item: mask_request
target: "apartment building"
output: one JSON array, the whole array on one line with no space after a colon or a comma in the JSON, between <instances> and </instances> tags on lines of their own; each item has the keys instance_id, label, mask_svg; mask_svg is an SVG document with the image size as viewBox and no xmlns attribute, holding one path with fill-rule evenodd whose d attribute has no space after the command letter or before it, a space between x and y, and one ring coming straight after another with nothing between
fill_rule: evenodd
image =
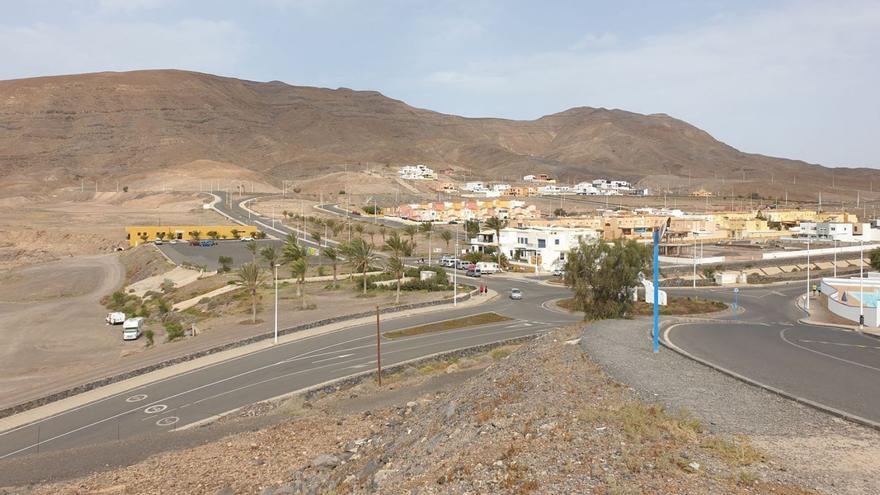
<instances>
[{"instance_id":1,"label":"apartment building","mask_svg":"<svg viewBox=\"0 0 880 495\"><path fill-rule=\"evenodd\" d=\"M470 250L477 252L485 252L487 247L500 250L512 263L530 267L538 266L541 271L550 271L563 266L570 251L578 246L581 240L590 242L599 237L599 233L592 229L551 226L509 227L501 230L497 243L495 239L496 231L484 230L470 241Z\"/></svg>"}]
</instances>

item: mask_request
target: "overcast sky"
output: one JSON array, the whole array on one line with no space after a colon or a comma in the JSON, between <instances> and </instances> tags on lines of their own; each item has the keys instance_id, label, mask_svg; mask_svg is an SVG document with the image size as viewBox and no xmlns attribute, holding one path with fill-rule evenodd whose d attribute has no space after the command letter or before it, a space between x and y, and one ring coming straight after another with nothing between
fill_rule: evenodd
<instances>
[{"instance_id":1,"label":"overcast sky","mask_svg":"<svg viewBox=\"0 0 880 495\"><path fill-rule=\"evenodd\" d=\"M619 0L615 1L413 0L204 0L0 0L0 79L45 75L150 68L181 68L262 81L279 79L290 84L377 90L415 106L462 115L530 119L576 106L619 108L644 113L666 113L696 125L741 150L831 165L880 167L880 1Z\"/></svg>"}]
</instances>

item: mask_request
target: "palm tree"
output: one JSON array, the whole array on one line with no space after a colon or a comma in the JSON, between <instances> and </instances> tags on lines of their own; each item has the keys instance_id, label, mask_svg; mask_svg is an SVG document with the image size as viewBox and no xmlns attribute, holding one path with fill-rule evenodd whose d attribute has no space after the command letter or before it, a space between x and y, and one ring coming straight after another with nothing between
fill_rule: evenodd
<instances>
[{"instance_id":1,"label":"palm tree","mask_svg":"<svg viewBox=\"0 0 880 495\"><path fill-rule=\"evenodd\" d=\"M308 262L307 257L304 256L297 259L290 264L291 273L294 278L298 279L298 294L301 298L301 309L306 309L305 300L305 291L304 287L305 279L308 268Z\"/></svg>"},{"instance_id":2,"label":"palm tree","mask_svg":"<svg viewBox=\"0 0 880 495\"><path fill-rule=\"evenodd\" d=\"M333 236L338 238L341 232L345 229L345 225L340 223L336 223L331 226L331 229L335 235Z\"/></svg>"},{"instance_id":3,"label":"palm tree","mask_svg":"<svg viewBox=\"0 0 880 495\"><path fill-rule=\"evenodd\" d=\"M219 234L217 231L213 231L213 230L207 232L208 237L215 241L219 238Z\"/></svg>"},{"instance_id":4,"label":"palm tree","mask_svg":"<svg viewBox=\"0 0 880 495\"><path fill-rule=\"evenodd\" d=\"M333 279L333 287L335 288L338 286L337 281L337 266L340 259L340 254L338 249L334 247L330 246L325 246L321 252L323 256L327 258L330 262L332 267Z\"/></svg>"},{"instance_id":5,"label":"palm tree","mask_svg":"<svg viewBox=\"0 0 880 495\"><path fill-rule=\"evenodd\" d=\"M336 232L337 221L333 218L329 218L324 221L324 225L333 232L334 232L334 236Z\"/></svg>"},{"instance_id":6,"label":"palm tree","mask_svg":"<svg viewBox=\"0 0 880 495\"><path fill-rule=\"evenodd\" d=\"M382 224L379 228L379 233L382 237L383 245L385 242L387 230L385 226L383 225Z\"/></svg>"},{"instance_id":7,"label":"palm tree","mask_svg":"<svg viewBox=\"0 0 880 495\"><path fill-rule=\"evenodd\" d=\"M279 258L279 254L273 246L265 246L259 253L269 266L270 270L274 268L277 263Z\"/></svg>"},{"instance_id":8,"label":"palm tree","mask_svg":"<svg viewBox=\"0 0 880 495\"><path fill-rule=\"evenodd\" d=\"M298 260L306 257L308 253L305 247L301 246L296 242L297 240L295 234L289 234L285 242L282 252L281 260L287 265L291 265Z\"/></svg>"},{"instance_id":9,"label":"palm tree","mask_svg":"<svg viewBox=\"0 0 880 495\"><path fill-rule=\"evenodd\" d=\"M251 298L252 306L252 322L256 324L256 308L258 297L258 288L264 283L266 275L260 266L254 262L241 266L237 274L238 278L236 283L246 288Z\"/></svg>"},{"instance_id":10,"label":"palm tree","mask_svg":"<svg viewBox=\"0 0 880 495\"><path fill-rule=\"evenodd\" d=\"M346 257L353 270L361 273L363 278L363 293L366 294L367 290L367 283L366 274L372 264L376 261L377 257L372 246L367 243L362 239L355 239L343 246L343 253Z\"/></svg>"},{"instance_id":11,"label":"palm tree","mask_svg":"<svg viewBox=\"0 0 880 495\"><path fill-rule=\"evenodd\" d=\"M406 225L403 230L405 234L409 237L411 246L415 249L416 245L415 238L419 231L419 225Z\"/></svg>"},{"instance_id":12,"label":"palm tree","mask_svg":"<svg viewBox=\"0 0 880 495\"><path fill-rule=\"evenodd\" d=\"M431 263L431 243L433 231L433 226L432 222L425 222L420 225L419 230L428 240L427 250L428 264L429 266Z\"/></svg>"},{"instance_id":13,"label":"palm tree","mask_svg":"<svg viewBox=\"0 0 880 495\"><path fill-rule=\"evenodd\" d=\"M322 246L322 242L323 236L321 232L317 230L315 230L310 233L310 235L314 240L320 248Z\"/></svg>"},{"instance_id":14,"label":"palm tree","mask_svg":"<svg viewBox=\"0 0 880 495\"><path fill-rule=\"evenodd\" d=\"M370 244L374 246L375 246L375 244L374 239L377 232L375 230L371 229L366 229L366 233L370 238Z\"/></svg>"},{"instance_id":15,"label":"palm tree","mask_svg":"<svg viewBox=\"0 0 880 495\"><path fill-rule=\"evenodd\" d=\"M149 236L148 235L145 231L144 233L142 233L138 236L144 243L147 242Z\"/></svg>"},{"instance_id":16,"label":"palm tree","mask_svg":"<svg viewBox=\"0 0 880 495\"><path fill-rule=\"evenodd\" d=\"M507 225L507 221L503 220L496 216L493 216L486 220L485 224L487 228L491 229L495 231L495 243L497 247L496 254L496 258L500 266L501 261L500 254L501 254L500 243L500 230L504 229Z\"/></svg>"},{"instance_id":17,"label":"palm tree","mask_svg":"<svg viewBox=\"0 0 880 495\"><path fill-rule=\"evenodd\" d=\"M163 240L165 239L166 233L164 232L157 232L156 236L157 236L158 239Z\"/></svg>"},{"instance_id":18,"label":"palm tree","mask_svg":"<svg viewBox=\"0 0 880 495\"><path fill-rule=\"evenodd\" d=\"M359 223L354 226L354 230L356 231L358 238L362 238L365 231L365 229L363 225Z\"/></svg>"},{"instance_id":19,"label":"palm tree","mask_svg":"<svg viewBox=\"0 0 880 495\"><path fill-rule=\"evenodd\" d=\"M453 239L453 235L451 231L445 229L440 231L439 235L441 239L445 242L447 252L449 250L449 246L452 239Z\"/></svg>"},{"instance_id":20,"label":"palm tree","mask_svg":"<svg viewBox=\"0 0 880 495\"><path fill-rule=\"evenodd\" d=\"M189 234L193 240L198 241L200 240L201 235L201 231L197 230L193 230L195 231L190 231Z\"/></svg>"},{"instance_id":21,"label":"palm tree","mask_svg":"<svg viewBox=\"0 0 880 495\"><path fill-rule=\"evenodd\" d=\"M242 231L239 230L234 228L230 231L234 239L239 240L242 232Z\"/></svg>"},{"instance_id":22,"label":"palm tree","mask_svg":"<svg viewBox=\"0 0 880 495\"><path fill-rule=\"evenodd\" d=\"M400 257L408 257L412 255L413 247L409 241L402 239L397 231L393 231L385 243L384 249L392 252L393 256Z\"/></svg>"},{"instance_id":23,"label":"palm tree","mask_svg":"<svg viewBox=\"0 0 880 495\"><path fill-rule=\"evenodd\" d=\"M465 223L465 230L469 240L477 236L480 230L480 224L479 220L467 220Z\"/></svg>"},{"instance_id":24,"label":"palm tree","mask_svg":"<svg viewBox=\"0 0 880 495\"><path fill-rule=\"evenodd\" d=\"M396 287L396 291L395 304L399 304L400 297L401 279L403 276L405 269L404 263L400 257L394 255L389 258L386 264L386 271L394 276L397 282Z\"/></svg>"},{"instance_id":25,"label":"palm tree","mask_svg":"<svg viewBox=\"0 0 880 495\"><path fill-rule=\"evenodd\" d=\"M258 245L255 241L251 240L246 243L245 246L252 254L252 262L256 263L256 258Z\"/></svg>"}]
</instances>

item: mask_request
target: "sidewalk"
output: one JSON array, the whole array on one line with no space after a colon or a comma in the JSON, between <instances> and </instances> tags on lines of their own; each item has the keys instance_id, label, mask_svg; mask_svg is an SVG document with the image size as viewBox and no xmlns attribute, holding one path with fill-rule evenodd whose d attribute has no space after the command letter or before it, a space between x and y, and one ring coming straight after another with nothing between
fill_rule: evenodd
<instances>
[{"instance_id":1,"label":"sidewalk","mask_svg":"<svg viewBox=\"0 0 880 495\"><path fill-rule=\"evenodd\" d=\"M274 346L272 339L265 339L258 342L237 347L169 366L86 391L0 419L0 432L35 421L141 386L193 370L262 350ZM280 336L278 344L281 344L375 322L375 315L325 325ZM434 312L450 310L451 303L413 309L382 315L384 321ZM494 300L498 293L490 290L488 294L483 295L475 294L467 300L458 302L457 309L471 307ZM126 373L141 366L129 365L102 375L107 377ZM79 379L62 387L66 389L87 382ZM171 356L166 355L150 361L158 362L182 354L178 352ZM210 348L222 346L220 342L210 341ZM243 340L240 334L236 340ZM188 342L198 341L193 339Z\"/></svg>"},{"instance_id":2,"label":"sidewalk","mask_svg":"<svg viewBox=\"0 0 880 495\"><path fill-rule=\"evenodd\" d=\"M798 307L806 312L808 316L799 320L802 323L811 325L836 327L875 336L880 336L880 329L865 326L860 330L858 324L837 315L827 309L827 296L823 295L810 297L810 307L808 311L804 307L804 296L798 297L797 302Z\"/></svg>"}]
</instances>

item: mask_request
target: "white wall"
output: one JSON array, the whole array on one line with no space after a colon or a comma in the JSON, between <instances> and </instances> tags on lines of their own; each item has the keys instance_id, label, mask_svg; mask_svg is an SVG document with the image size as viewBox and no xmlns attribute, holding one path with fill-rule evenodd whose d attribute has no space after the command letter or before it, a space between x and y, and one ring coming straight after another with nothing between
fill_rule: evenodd
<instances>
[{"instance_id":1,"label":"white wall","mask_svg":"<svg viewBox=\"0 0 880 495\"><path fill-rule=\"evenodd\" d=\"M860 251L860 246L845 246L847 247L813 249L809 250L811 256L831 255L835 252L840 253L856 253ZM796 258L807 257L808 250L798 250L796 251L783 251L767 253L762 253L762 259L773 259ZM865 244L864 249L865 253L872 249L880 247L880 244Z\"/></svg>"}]
</instances>

